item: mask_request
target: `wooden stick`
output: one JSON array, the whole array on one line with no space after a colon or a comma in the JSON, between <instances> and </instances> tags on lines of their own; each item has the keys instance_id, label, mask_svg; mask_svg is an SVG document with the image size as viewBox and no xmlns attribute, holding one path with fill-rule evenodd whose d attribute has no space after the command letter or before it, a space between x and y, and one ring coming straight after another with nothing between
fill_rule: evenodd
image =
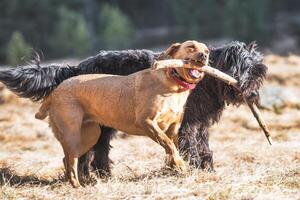
<instances>
[{"instance_id":1,"label":"wooden stick","mask_svg":"<svg viewBox=\"0 0 300 200\"><path fill-rule=\"evenodd\" d=\"M222 81L232 86L236 89L241 92L240 88L238 86L238 81L232 77L216 69L209 66L203 66L201 69L201 71ZM272 145L270 134L268 127L261 114L259 110L255 104L247 101L246 98L243 97L244 101L246 102L259 125L263 131L270 145Z\"/></svg>"},{"instance_id":2,"label":"wooden stick","mask_svg":"<svg viewBox=\"0 0 300 200\"><path fill-rule=\"evenodd\" d=\"M271 140L272 141L269 130L260 112L259 111L259 110L255 104L251 103L250 103L246 101L250 109L260 126L264 132L265 135L270 145L272 145L272 144Z\"/></svg>"}]
</instances>

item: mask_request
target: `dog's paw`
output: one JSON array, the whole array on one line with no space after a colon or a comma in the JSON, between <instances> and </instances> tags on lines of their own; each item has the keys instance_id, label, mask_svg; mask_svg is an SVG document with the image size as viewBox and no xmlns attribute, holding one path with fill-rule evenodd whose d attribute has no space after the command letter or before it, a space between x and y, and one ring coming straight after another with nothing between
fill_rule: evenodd
<instances>
[{"instance_id":1,"label":"dog's paw","mask_svg":"<svg viewBox=\"0 0 300 200\"><path fill-rule=\"evenodd\" d=\"M166 160L166 162L167 166L168 166L176 170L177 171L182 172L186 172L187 170L187 168L184 161L179 157L180 158L175 158L170 155L167 155Z\"/></svg>"},{"instance_id":2,"label":"dog's paw","mask_svg":"<svg viewBox=\"0 0 300 200\"><path fill-rule=\"evenodd\" d=\"M187 170L187 168L184 161L180 158L181 159L175 159L174 163L175 161L175 166L176 170L177 170L181 172L186 172Z\"/></svg>"},{"instance_id":3,"label":"dog's paw","mask_svg":"<svg viewBox=\"0 0 300 200\"><path fill-rule=\"evenodd\" d=\"M80 188L81 186L81 185L78 180L74 179L76 178L71 178L70 181L71 185L75 188Z\"/></svg>"}]
</instances>

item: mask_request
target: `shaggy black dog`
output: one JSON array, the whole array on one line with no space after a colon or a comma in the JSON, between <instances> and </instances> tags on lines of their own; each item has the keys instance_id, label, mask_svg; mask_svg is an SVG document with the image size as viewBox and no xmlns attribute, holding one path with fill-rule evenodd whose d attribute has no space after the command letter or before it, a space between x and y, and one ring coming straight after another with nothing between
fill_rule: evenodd
<instances>
[{"instance_id":1,"label":"shaggy black dog","mask_svg":"<svg viewBox=\"0 0 300 200\"><path fill-rule=\"evenodd\" d=\"M23 67L0 72L0 81L4 83L9 88L20 96L30 98L35 101L39 100L46 96L60 83L67 78L81 74L106 73L125 75L147 68L158 58L159 54L148 50L129 50L125 51L101 51L97 56L88 58L75 67L53 65L45 67L34 66L30 67ZM213 170L213 161L212 152L209 148L209 137L208 128L213 124L219 120L226 104L240 105L243 101L242 96L235 89L212 77L206 76L190 95L187 102L184 118L179 133L179 145L181 154L194 166L202 169ZM267 68L262 62L262 56L256 49L255 44L246 45L240 42L233 42L222 47L216 48L211 48L210 59L210 65L228 74L237 79L244 95L250 101L258 101L259 97L259 89L266 75ZM109 142L116 130L106 127L101 127L102 131L101 137L93 149L85 155L81 157L79 170L85 174L89 174L90 165L102 174L110 174L110 161L108 156L110 147Z\"/></svg>"},{"instance_id":2,"label":"shaggy black dog","mask_svg":"<svg viewBox=\"0 0 300 200\"><path fill-rule=\"evenodd\" d=\"M242 95L230 86L220 81L208 76L206 76L197 86L192 92L187 101L185 112L182 124L179 131L179 145L181 154L188 155L191 164L197 167L204 169L213 170L213 157L212 152L209 148L209 134L208 130L210 126L219 121L221 115L226 105L232 104L237 106L244 103ZM237 42L233 42L223 47L217 48L211 50L210 59L210 65L231 76L238 80L239 85L244 96L250 102L258 103L259 99L259 90L267 73L267 67L262 62L263 59L261 54L256 50L256 46L254 43L247 46L243 43Z\"/></svg>"}]
</instances>

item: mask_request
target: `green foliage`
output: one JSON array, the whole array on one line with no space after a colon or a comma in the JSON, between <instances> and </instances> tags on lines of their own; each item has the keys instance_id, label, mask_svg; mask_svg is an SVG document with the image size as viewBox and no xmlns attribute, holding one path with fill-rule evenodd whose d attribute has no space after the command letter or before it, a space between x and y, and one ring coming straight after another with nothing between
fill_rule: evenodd
<instances>
[{"instance_id":1,"label":"green foliage","mask_svg":"<svg viewBox=\"0 0 300 200\"><path fill-rule=\"evenodd\" d=\"M295 0L188 0L130 0L124 1L116 0L112 1L104 0L39 0L0 0L0 64L7 60L7 41L15 30L20 31L31 46L43 52L47 59L55 57L72 56L81 56L87 54L91 50L98 50L99 48L114 49L137 47L143 45L143 40L135 38L134 30L143 30L163 27L169 30L174 30L167 39L164 34L153 37L154 46L171 41L181 41L185 39L199 39L197 40L228 37L232 39L245 41L256 40L262 43L273 39L272 30L276 24L271 22L272 17L281 11L288 12L299 9L299 4L294 4ZM295 35L299 32L289 25L287 29L293 29Z\"/></svg>"},{"instance_id":2,"label":"green foliage","mask_svg":"<svg viewBox=\"0 0 300 200\"><path fill-rule=\"evenodd\" d=\"M7 47L6 54L7 63L13 66L16 66L24 63L31 58L30 57L32 51L30 47L25 41L21 33L17 31L15 31L12 35Z\"/></svg>"},{"instance_id":3,"label":"green foliage","mask_svg":"<svg viewBox=\"0 0 300 200\"><path fill-rule=\"evenodd\" d=\"M188 1L184 0L177 0L172 5L174 15L176 23L186 30L185 35L190 38L201 38L205 37L209 38L216 37L224 37L224 32L229 38L239 39L247 41L257 40L260 41L267 41L270 37L268 36L270 29L270 23L268 18L269 14L269 0L253 0L249 1L233 0L227 0L222 3L216 0L192 0Z\"/></svg>"},{"instance_id":4,"label":"green foliage","mask_svg":"<svg viewBox=\"0 0 300 200\"><path fill-rule=\"evenodd\" d=\"M35 0L0 0L0 5L0 62L3 62L5 60L6 52L6 45L7 41L11 36L14 31L17 30L21 32L27 42L29 43L35 48L44 52L47 57L53 55L52 52L56 52L50 48L50 43L49 37L54 30L54 26L58 21L58 8L62 3L69 5L71 0L60 1L58 0L43 0L39 1Z\"/></svg>"},{"instance_id":5,"label":"green foliage","mask_svg":"<svg viewBox=\"0 0 300 200\"><path fill-rule=\"evenodd\" d=\"M261 42L270 39L269 32L270 31L269 27L270 23L267 17L268 14L269 0L254 0L248 1L230 0L225 1L225 6L224 11L225 9L224 22L224 29L227 35L233 38L237 38L243 40L250 41L257 40Z\"/></svg>"},{"instance_id":6,"label":"green foliage","mask_svg":"<svg viewBox=\"0 0 300 200\"><path fill-rule=\"evenodd\" d=\"M198 24L200 17L200 13L198 12L191 12L199 3L199 1L195 0L185 1L187 0L177 0L172 6L175 15L174 15L176 22L186 30L189 30L186 33L187 37L195 38L199 37L199 32L200 28Z\"/></svg>"},{"instance_id":7,"label":"green foliage","mask_svg":"<svg viewBox=\"0 0 300 200\"><path fill-rule=\"evenodd\" d=\"M220 18L220 14L218 9L217 0L201 0L203 1L195 0L188 0L190 1L182 0L175 0L171 5L175 19L176 24L177 24L184 28L185 34L188 38L192 38L196 39L205 36L212 37L220 32L220 24L221 20L216 20Z\"/></svg>"},{"instance_id":8,"label":"green foliage","mask_svg":"<svg viewBox=\"0 0 300 200\"><path fill-rule=\"evenodd\" d=\"M105 4L101 9L99 19L98 33L99 33L101 44L106 48L112 49L117 48L126 48L130 46L132 44L133 40L133 33L134 29L132 23L131 25L130 19L117 8L111 6L107 4Z\"/></svg>"},{"instance_id":9,"label":"green foliage","mask_svg":"<svg viewBox=\"0 0 300 200\"><path fill-rule=\"evenodd\" d=\"M56 26L54 34L52 37L52 46L56 51L57 56L68 56L70 55L75 56L79 56L86 55L91 48L91 43L89 39L89 35L87 29L87 25L82 15L73 11L69 10L65 7L61 7L59 11L59 21Z\"/></svg>"}]
</instances>

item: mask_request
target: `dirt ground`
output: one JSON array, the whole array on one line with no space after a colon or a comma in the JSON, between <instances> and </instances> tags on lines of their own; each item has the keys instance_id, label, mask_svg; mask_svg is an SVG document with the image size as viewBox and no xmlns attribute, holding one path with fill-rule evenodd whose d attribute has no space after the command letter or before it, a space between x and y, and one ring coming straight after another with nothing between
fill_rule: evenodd
<instances>
[{"instance_id":1,"label":"dirt ground","mask_svg":"<svg viewBox=\"0 0 300 200\"><path fill-rule=\"evenodd\" d=\"M146 137L117 137L112 143L111 157L114 162L112 177L106 180L96 179L94 184L78 189L74 189L64 180L62 159L63 155L61 147L54 137L46 122L33 119L39 105L26 100L17 98L5 90L1 90L0 121L0 199L211 199L300 199L300 99L297 103L297 96L300 92L300 58L292 55L288 57L268 56L265 60L269 67L269 75L265 85L287 89L291 89L296 97L296 101L284 104L278 109L263 110L262 113L271 130L274 145L270 146L255 121L247 107L243 106L238 108L228 107L222 117L220 123L211 128L210 144L214 153L215 173L211 173L190 169L188 173L178 175L164 168L164 152L162 148ZM285 102L289 102L288 98Z\"/></svg>"}]
</instances>

